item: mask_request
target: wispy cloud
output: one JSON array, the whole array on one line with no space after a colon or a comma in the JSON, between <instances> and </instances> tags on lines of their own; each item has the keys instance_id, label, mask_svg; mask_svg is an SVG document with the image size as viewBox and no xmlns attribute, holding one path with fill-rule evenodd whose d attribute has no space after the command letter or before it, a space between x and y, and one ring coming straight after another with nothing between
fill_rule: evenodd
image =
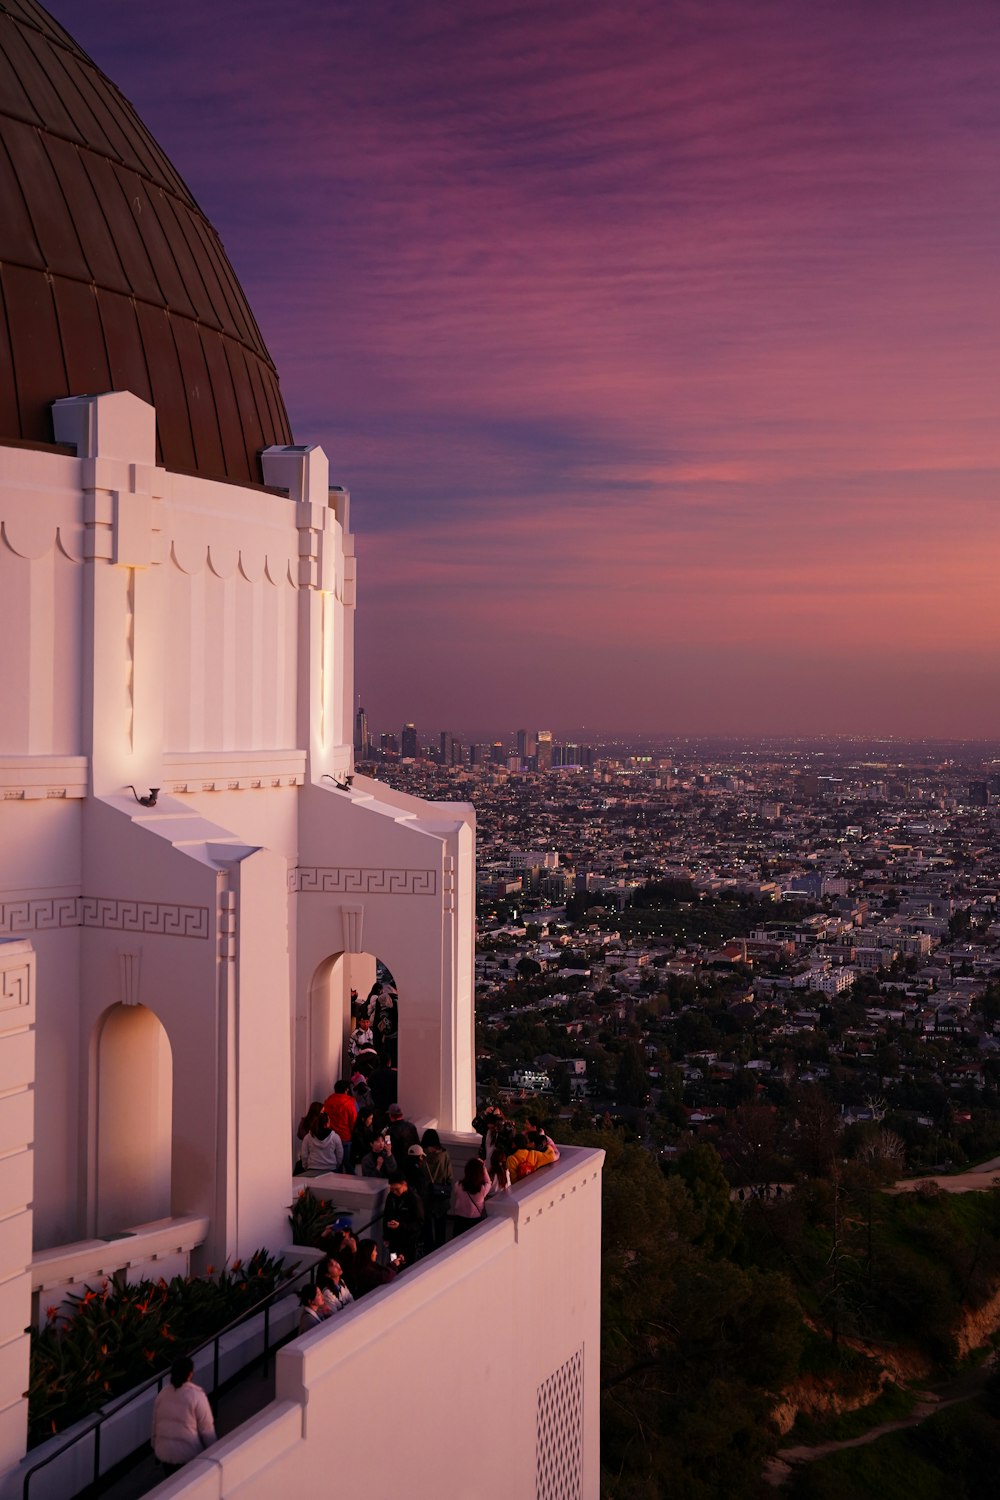
<instances>
[{"instance_id":1,"label":"wispy cloud","mask_svg":"<svg viewBox=\"0 0 1000 1500\"><path fill-rule=\"evenodd\" d=\"M1000 733L1000 712L980 689L1000 623L991 579L1000 544L997 441L1000 219L993 202L1000 168L1000 11L991 0L715 0L445 4L445 0L294 0L280 14L262 0L178 1L166 11L99 0L53 0L54 9L137 104L220 229L276 357L298 437L326 445L337 479L353 488L362 559L359 680L374 716L520 717L541 700L552 718L579 721L596 701L633 725L660 723L665 705L649 684L669 684L672 723L720 726L720 703L749 729L825 723L834 683L840 726ZM978 688L955 663L977 661Z\"/></svg>"}]
</instances>

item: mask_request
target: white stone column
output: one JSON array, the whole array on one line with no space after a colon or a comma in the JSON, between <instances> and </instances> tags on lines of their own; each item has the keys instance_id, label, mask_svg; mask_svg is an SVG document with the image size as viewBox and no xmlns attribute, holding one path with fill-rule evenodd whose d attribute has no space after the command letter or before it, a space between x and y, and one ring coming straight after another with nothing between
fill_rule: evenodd
<instances>
[{"instance_id":1,"label":"white stone column","mask_svg":"<svg viewBox=\"0 0 1000 1500\"><path fill-rule=\"evenodd\" d=\"M162 637L151 570L163 471L156 469L155 409L129 392L66 399L52 405L56 441L74 444L81 462L85 534L85 577L83 639L83 749L90 759L91 789L94 795L115 794L131 783L143 795L162 778Z\"/></svg>"},{"instance_id":2,"label":"white stone column","mask_svg":"<svg viewBox=\"0 0 1000 1500\"><path fill-rule=\"evenodd\" d=\"M31 1284L34 1106L35 953L29 940L0 940L0 1471L13 1466L23 1457L27 1446L27 1402L29 1337L25 1331L31 1320Z\"/></svg>"},{"instance_id":3,"label":"white stone column","mask_svg":"<svg viewBox=\"0 0 1000 1500\"><path fill-rule=\"evenodd\" d=\"M347 514L347 492L329 490L329 463L321 447L288 446L267 448L261 456L265 483L286 490L296 505L296 523L299 534L298 740L307 753L307 775L313 782L328 774L340 780L350 773L353 753L352 736L344 726L342 693L346 666L342 600L345 590L343 528L337 514Z\"/></svg>"}]
</instances>

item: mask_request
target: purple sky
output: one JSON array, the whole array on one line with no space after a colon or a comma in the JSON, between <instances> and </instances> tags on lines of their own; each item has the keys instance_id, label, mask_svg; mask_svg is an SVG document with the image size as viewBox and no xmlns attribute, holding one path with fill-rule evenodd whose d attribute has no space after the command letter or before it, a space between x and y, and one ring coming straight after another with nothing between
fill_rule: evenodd
<instances>
[{"instance_id":1,"label":"purple sky","mask_svg":"<svg viewBox=\"0 0 1000 1500\"><path fill-rule=\"evenodd\" d=\"M995 0L695 0L595 5L585 0L403 0L173 1L167 8L116 0L53 0L52 10L134 102L221 233L278 366L296 437L326 446L334 480L351 488L360 558L357 685L375 728L485 732L495 727L1000 736L998 417L1000 413L1000 7Z\"/></svg>"}]
</instances>

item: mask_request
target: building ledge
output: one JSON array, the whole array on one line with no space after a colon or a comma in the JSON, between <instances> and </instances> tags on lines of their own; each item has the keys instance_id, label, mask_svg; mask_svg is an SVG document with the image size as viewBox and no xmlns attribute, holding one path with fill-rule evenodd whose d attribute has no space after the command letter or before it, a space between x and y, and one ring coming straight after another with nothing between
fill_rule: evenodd
<instances>
[{"instance_id":1,"label":"building ledge","mask_svg":"<svg viewBox=\"0 0 1000 1500\"><path fill-rule=\"evenodd\" d=\"M175 793L188 794L206 791L255 790L286 786L302 786L305 776L306 752L295 748L255 750L166 752L163 757L163 776L167 789Z\"/></svg>"},{"instance_id":2,"label":"building ledge","mask_svg":"<svg viewBox=\"0 0 1000 1500\"><path fill-rule=\"evenodd\" d=\"M116 1273L164 1256L188 1253L205 1241L210 1219L198 1216L177 1216L124 1228L115 1238L83 1240L34 1252L31 1264L32 1290L36 1292L93 1279L109 1277Z\"/></svg>"},{"instance_id":3,"label":"building ledge","mask_svg":"<svg viewBox=\"0 0 1000 1500\"><path fill-rule=\"evenodd\" d=\"M85 756L18 755L0 757L0 800L77 799L87 796L89 764Z\"/></svg>"}]
</instances>

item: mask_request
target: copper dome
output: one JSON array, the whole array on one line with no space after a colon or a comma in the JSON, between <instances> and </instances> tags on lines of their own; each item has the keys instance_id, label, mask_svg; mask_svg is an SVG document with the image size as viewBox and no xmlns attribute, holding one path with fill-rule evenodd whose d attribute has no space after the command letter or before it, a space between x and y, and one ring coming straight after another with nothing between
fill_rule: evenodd
<instances>
[{"instance_id":1,"label":"copper dome","mask_svg":"<svg viewBox=\"0 0 1000 1500\"><path fill-rule=\"evenodd\" d=\"M64 396L127 390L156 405L159 461L169 468L242 483L260 481L259 451L265 446L292 442L274 365L218 237L175 170L123 96L65 31L34 0L0 0L0 441L52 442L51 402Z\"/></svg>"}]
</instances>

